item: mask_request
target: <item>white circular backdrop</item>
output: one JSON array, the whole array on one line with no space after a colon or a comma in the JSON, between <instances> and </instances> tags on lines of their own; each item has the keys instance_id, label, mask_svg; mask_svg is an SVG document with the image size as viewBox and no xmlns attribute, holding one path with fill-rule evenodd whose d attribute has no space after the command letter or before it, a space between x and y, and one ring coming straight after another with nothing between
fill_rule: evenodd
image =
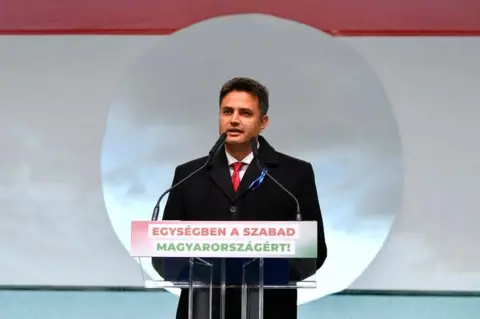
<instances>
[{"instance_id":1,"label":"white circular backdrop","mask_svg":"<svg viewBox=\"0 0 480 319\"><path fill-rule=\"evenodd\" d=\"M106 207L115 231L125 247L129 250L130 240L129 228L131 220L149 220L157 197L170 185L176 165L206 154L217 137L218 93L222 83L235 76L250 76L268 85L271 95L270 124L264 135L276 149L307 160L314 165L329 252L327 262L317 273L318 288L299 290L299 305L345 289L362 274L378 253L386 239L396 214L400 210L403 185L403 168L401 158L401 144L395 119L381 83L364 59L347 44L320 31L298 23L263 15L239 15L211 19L191 26L172 35L164 37L129 70L112 101L102 152L102 180ZM143 270L154 279L161 279L148 263Z\"/></svg>"}]
</instances>

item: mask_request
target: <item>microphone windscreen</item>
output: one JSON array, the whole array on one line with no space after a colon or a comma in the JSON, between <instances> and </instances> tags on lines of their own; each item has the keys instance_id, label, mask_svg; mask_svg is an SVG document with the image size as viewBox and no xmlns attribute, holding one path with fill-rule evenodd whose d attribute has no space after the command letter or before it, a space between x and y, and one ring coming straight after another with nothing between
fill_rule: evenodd
<instances>
[{"instance_id":1,"label":"microphone windscreen","mask_svg":"<svg viewBox=\"0 0 480 319\"><path fill-rule=\"evenodd\" d=\"M256 155L258 154L258 141L257 137L253 137L250 141L251 148L255 156Z\"/></svg>"}]
</instances>

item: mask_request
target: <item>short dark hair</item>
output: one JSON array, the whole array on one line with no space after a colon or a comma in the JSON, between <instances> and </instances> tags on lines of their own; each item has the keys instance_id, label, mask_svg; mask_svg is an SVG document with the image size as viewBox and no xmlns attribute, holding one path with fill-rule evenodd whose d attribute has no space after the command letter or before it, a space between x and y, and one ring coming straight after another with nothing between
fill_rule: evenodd
<instances>
[{"instance_id":1,"label":"short dark hair","mask_svg":"<svg viewBox=\"0 0 480 319\"><path fill-rule=\"evenodd\" d=\"M261 116L263 116L267 114L269 107L269 93L267 87L259 82L253 79L245 77L235 77L226 82L222 87L220 91L219 100L220 105L225 96L229 93L233 91L237 91L246 92L256 97L259 101Z\"/></svg>"}]
</instances>

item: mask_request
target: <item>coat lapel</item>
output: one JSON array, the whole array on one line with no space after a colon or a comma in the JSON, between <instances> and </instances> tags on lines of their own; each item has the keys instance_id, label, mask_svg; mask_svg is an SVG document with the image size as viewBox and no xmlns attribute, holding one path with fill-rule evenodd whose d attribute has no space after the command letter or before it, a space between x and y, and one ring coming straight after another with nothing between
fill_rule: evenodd
<instances>
[{"instance_id":1,"label":"coat lapel","mask_svg":"<svg viewBox=\"0 0 480 319\"><path fill-rule=\"evenodd\" d=\"M242 179L241 183L238 190L235 194L235 201L239 199L250 191L250 187L253 182L261 175L261 170L257 163L257 159L255 157L250 164ZM274 148L261 136L258 137L260 145L259 150L259 159L260 165L268 170L278 165L278 156Z\"/></svg>"},{"instance_id":2,"label":"coat lapel","mask_svg":"<svg viewBox=\"0 0 480 319\"><path fill-rule=\"evenodd\" d=\"M232 186L230 171L228 165L228 161L225 153L224 148L221 148L209 166L210 177L221 191L225 194L230 201L233 201L236 196Z\"/></svg>"},{"instance_id":3,"label":"coat lapel","mask_svg":"<svg viewBox=\"0 0 480 319\"><path fill-rule=\"evenodd\" d=\"M256 179L260 176L261 172L261 171L256 162L256 159L253 159L253 160L249 165L242 179L238 189L236 193L235 194L235 201L237 200L250 190L249 187L252 183Z\"/></svg>"}]
</instances>

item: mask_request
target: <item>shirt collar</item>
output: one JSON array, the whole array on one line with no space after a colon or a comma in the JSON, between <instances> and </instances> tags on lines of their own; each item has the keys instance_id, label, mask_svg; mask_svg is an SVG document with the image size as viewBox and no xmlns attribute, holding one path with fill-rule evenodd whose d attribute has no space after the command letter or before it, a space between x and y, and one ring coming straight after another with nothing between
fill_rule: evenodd
<instances>
[{"instance_id":1,"label":"shirt collar","mask_svg":"<svg viewBox=\"0 0 480 319\"><path fill-rule=\"evenodd\" d=\"M225 151L228 163L229 166L237 162L241 162L245 164L250 165L250 164L253 160L254 159L253 152L249 153L245 158L240 161L239 161L229 154L225 148ZM259 143L258 142L258 147L260 147Z\"/></svg>"},{"instance_id":2,"label":"shirt collar","mask_svg":"<svg viewBox=\"0 0 480 319\"><path fill-rule=\"evenodd\" d=\"M237 162L241 162L248 165L251 163L254 157L252 152L245 157L245 158L240 161L239 161L232 156L225 150L226 155L228 163L229 166Z\"/></svg>"}]
</instances>

